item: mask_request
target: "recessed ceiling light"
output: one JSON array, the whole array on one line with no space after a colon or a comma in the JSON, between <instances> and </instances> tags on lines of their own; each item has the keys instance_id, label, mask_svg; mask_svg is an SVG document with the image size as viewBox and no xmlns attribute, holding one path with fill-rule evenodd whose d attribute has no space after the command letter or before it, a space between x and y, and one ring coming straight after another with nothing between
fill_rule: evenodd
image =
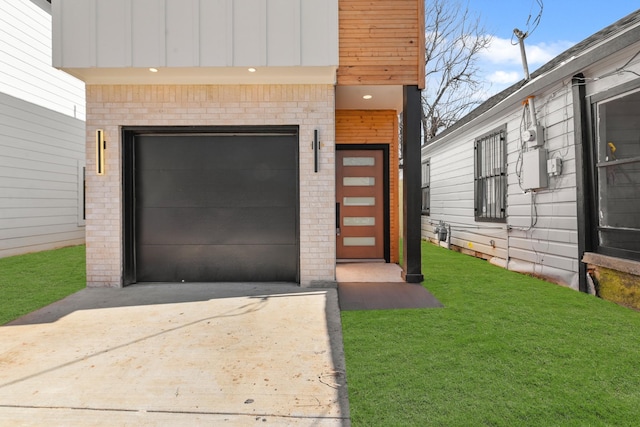
<instances>
[{"instance_id":1,"label":"recessed ceiling light","mask_svg":"<svg viewBox=\"0 0 640 427\"><path fill-rule=\"evenodd\" d=\"M256 68L250 67L252 68L248 68L248 71L252 73L256 72Z\"/></svg>"},{"instance_id":2,"label":"recessed ceiling light","mask_svg":"<svg viewBox=\"0 0 640 427\"><path fill-rule=\"evenodd\" d=\"M363 96L363 99L368 100L372 99L372 95L367 94Z\"/></svg>"},{"instance_id":3,"label":"recessed ceiling light","mask_svg":"<svg viewBox=\"0 0 640 427\"><path fill-rule=\"evenodd\" d=\"M151 72L156 73L158 72L158 69L156 68L149 68L150 73Z\"/></svg>"}]
</instances>

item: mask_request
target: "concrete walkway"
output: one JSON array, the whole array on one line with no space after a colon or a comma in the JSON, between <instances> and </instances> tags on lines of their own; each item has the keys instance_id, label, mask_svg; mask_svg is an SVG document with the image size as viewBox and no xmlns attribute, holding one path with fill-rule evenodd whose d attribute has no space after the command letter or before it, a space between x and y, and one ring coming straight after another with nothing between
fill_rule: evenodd
<instances>
[{"instance_id":1,"label":"concrete walkway","mask_svg":"<svg viewBox=\"0 0 640 427\"><path fill-rule=\"evenodd\" d=\"M0 328L0 425L37 426L134 426L263 425L350 426L340 320L336 289L306 289L287 284L151 284L119 289L85 289L61 301Z\"/></svg>"}]
</instances>

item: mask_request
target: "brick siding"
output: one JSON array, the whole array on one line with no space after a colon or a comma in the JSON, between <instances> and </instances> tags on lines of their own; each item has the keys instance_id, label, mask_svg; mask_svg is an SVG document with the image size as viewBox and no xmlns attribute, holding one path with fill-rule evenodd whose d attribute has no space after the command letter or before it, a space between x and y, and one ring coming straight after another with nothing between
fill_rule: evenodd
<instances>
[{"instance_id":1,"label":"brick siding","mask_svg":"<svg viewBox=\"0 0 640 427\"><path fill-rule=\"evenodd\" d=\"M118 287L122 285L122 204L121 126L177 126L256 125L298 125L300 130L299 150L300 196L300 277L302 286L335 281L335 102L334 87L330 85L137 85L88 85L87 90L87 183L86 206L87 284L92 287ZM95 129L104 129L107 143L105 175L99 177L95 172ZM314 162L311 144L314 129L318 129L322 143L319 173L313 173Z\"/></svg>"}]
</instances>

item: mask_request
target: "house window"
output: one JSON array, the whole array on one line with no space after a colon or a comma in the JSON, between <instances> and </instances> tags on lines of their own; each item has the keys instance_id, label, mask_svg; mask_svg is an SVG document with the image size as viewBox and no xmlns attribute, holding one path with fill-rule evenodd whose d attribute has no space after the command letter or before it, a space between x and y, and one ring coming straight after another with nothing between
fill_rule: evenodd
<instances>
[{"instance_id":1,"label":"house window","mask_svg":"<svg viewBox=\"0 0 640 427\"><path fill-rule=\"evenodd\" d=\"M506 193L507 187L506 164L506 125L505 125L475 140L475 199L474 208L476 221L506 222Z\"/></svg>"},{"instance_id":2,"label":"house window","mask_svg":"<svg viewBox=\"0 0 640 427\"><path fill-rule=\"evenodd\" d=\"M422 214L426 215L430 215L430 159L426 159L426 161L422 163Z\"/></svg>"},{"instance_id":3,"label":"house window","mask_svg":"<svg viewBox=\"0 0 640 427\"><path fill-rule=\"evenodd\" d=\"M640 89L636 88L635 91L628 91L595 103L596 120L595 125L595 167L597 190L595 201L596 205L597 240L599 252L631 259L640 259Z\"/></svg>"}]
</instances>

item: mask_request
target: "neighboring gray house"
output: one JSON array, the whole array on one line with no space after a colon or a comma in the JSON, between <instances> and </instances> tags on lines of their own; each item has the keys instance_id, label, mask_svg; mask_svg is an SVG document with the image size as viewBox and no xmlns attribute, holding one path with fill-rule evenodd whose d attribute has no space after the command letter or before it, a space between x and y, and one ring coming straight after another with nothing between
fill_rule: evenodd
<instances>
[{"instance_id":1,"label":"neighboring gray house","mask_svg":"<svg viewBox=\"0 0 640 427\"><path fill-rule=\"evenodd\" d=\"M510 270L536 275L577 290L587 291L594 283L602 296L629 305L640 307L640 145L640 9L576 45L533 73L530 80L521 82L494 96L422 149L423 175L422 237L437 241L436 229L448 231L446 237L441 232L442 244L485 259Z\"/></svg>"},{"instance_id":2,"label":"neighboring gray house","mask_svg":"<svg viewBox=\"0 0 640 427\"><path fill-rule=\"evenodd\" d=\"M51 5L45 0L0 0L0 257L84 243L83 172L84 167L85 115L84 83L52 67L52 28Z\"/></svg>"}]
</instances>

